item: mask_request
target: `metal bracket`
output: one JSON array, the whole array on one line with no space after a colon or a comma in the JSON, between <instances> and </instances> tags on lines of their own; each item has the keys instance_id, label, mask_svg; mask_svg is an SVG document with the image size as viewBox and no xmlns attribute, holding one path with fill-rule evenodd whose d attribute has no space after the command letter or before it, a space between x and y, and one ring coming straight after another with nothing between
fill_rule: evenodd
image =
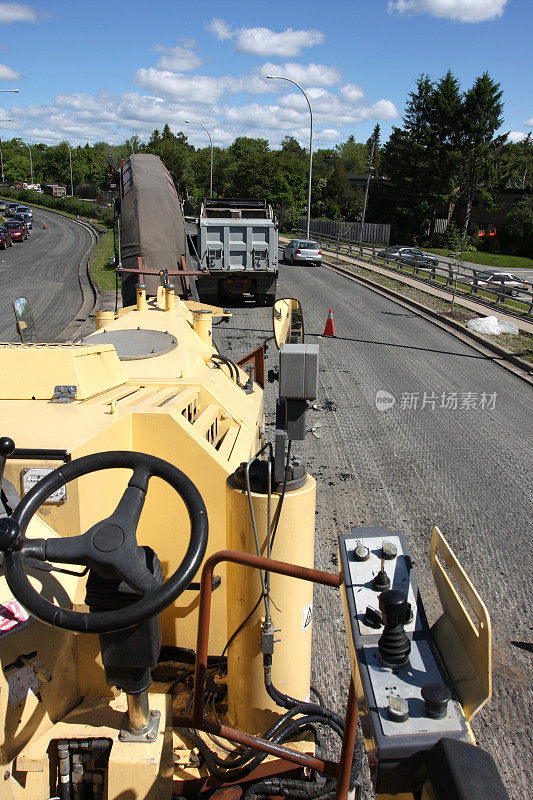
<instances>
[{"instance_id":1,"label":"metal bracket","mask_svg":"<svg viewBox=\"0 0 533 800\"><path fill-rule=\"evenodd\" d=\"M71 402L75 400L77 396L77 385L57 385L55 387L52 402L67 403Z\"/></svg>"},{"instance_id":2,"label":"metal bracket","mask_svg":"<svg viewBox=\"0 0 533 800\"><path fill-rule=\"evenodd\" d=\"M155 742L158 736L161 716L160 710L150 710L150 720L148 726L142 731L131 731L128 726L129 718L127 713L124 715L122 727L118 737L121 742L138 743L147 743Z\"/></svg>"}]
</instances>

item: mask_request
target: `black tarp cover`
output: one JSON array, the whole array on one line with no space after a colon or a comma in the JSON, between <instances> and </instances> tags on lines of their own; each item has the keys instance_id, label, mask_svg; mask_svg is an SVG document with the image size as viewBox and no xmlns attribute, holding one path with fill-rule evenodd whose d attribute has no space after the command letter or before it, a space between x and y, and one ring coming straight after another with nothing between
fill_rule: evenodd
<instances>
[{"instance_id":1,"label":"black tarp cover","mask_svg":"<svg viewBox=\"0 0 533 800\"><path fill-rule=\"evenodd\" d=\"M138 256L141 256L143 268L154 270L181 268L181 256L187 254L185 223L181 206L171 176L158 156L150 154L132 154L121 168L120 186L121 200L121 255L122 263L125 268L138 268ZM149 295L155 294L160 281L158 276L146 276L145 281Z\"/></svg>"}]
</instances>

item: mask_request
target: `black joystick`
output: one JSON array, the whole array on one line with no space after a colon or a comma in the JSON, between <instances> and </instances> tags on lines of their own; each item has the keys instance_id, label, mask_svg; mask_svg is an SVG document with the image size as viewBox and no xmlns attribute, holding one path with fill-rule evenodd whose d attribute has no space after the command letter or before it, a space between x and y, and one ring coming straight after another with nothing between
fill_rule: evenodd
<instances>
[{"instance_id":1,"label":"black joystick","mask_svg":"<svg viewBox=\"0 0 533 800\"><path fill-rule=\"evenodd\" d=\"M400 590L394 589L382 592L379 598L379 606L385 623L383 632L378 642L378 648L381 662L385 666L397 670L401 669L409 665L409 659L411 644L406 634L403 626L407 621L411 610L405 593Z\"/></svg>"},{"instance_id":2,"label":"black joystick","mask_svg":"<svg viewBox=\"0 0 533 800\"><path fill-rule=\"evenodd\" d=\"M447 705L451 698L451 690L443 683L436 682L427 684L422 687L421 694L425 704L426 715L433 719L441 719L447 717Z\"/></svg>"},{"instance_id":3,"label":"black joystick","mask_svg":"<svg viewBox=\"0 0 533 800\"><path fill-rule=\"evenodd\" d=\"M384 568L384 563L385 559L382 554L381 562L381 566L380 570L374 577L372 583L372 587L374 591L378 592L382 592L390 588L390 580Z\"/></svg>"}]
</instances>

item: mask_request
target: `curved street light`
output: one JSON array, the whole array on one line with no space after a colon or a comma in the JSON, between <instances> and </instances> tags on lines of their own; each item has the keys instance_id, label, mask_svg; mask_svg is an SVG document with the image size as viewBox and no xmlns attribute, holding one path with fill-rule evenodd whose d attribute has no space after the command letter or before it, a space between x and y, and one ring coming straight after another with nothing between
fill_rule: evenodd
<instances>
[{"instance_id":1,"label":"curved street light","mask_svg":"<svg viewBox=\"0 0 533 800\"><path fill-rule=\"evenodd\" d=\"M205 126L201 123L197 121L185 120L186 124L196 124L200 126L207 134L209 138L210 144L210 197L213 198L213 145L211 136L209 132Z\"/></svg>"},{"instance_id":2,"label":"curved street light","mask_svg":"<svg viewBox=\"0 0 533 800\"><path fill-rule=\"evenodd\" d=\"M117 131L112 131L113 135L123 137L127 145L131 147L132 151L132 155L136 153L135 152L133 144L133 139L129 137L123 132Z\"/></svg>"},{"instance_id":3,"label":"curved street light","mask_svg":"<svg viewBox=\"0 0 533 800\"><path fill-rule=\"evenodd\" d=\"M312 162L313 121L313 117L311 103L306 93L300 84L290 78L283 76L278 76L268 75L266 79L277 79L289 82L297 87L303 94L308 104L310 115L310 133L309 156L309 169L308 192L307 215L307 229L306 236L309 240L310 234L310 224L311 202Z\"/></svg>"}]
</instances>

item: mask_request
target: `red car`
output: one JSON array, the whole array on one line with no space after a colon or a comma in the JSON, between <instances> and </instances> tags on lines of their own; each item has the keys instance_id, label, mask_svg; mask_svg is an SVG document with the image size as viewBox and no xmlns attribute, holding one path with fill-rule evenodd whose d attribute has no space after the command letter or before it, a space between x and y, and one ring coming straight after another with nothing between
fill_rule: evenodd
<instances>
[{"instance_id":1,"label":"red car","mask_svg":"<svg viewBox=\"0 0 533 800\"><path fill-rule=\"evenodd\" d=\"M10 220L5 222L3 227L6 229L11 236L13 241L22 241L29 238L29 234L27 226L25 222L19 221Z\"/></svg>"},{"instance_id":2,"label":"red car","mask_svg":"<svg viewBox=\"0 0 533 800\"><path fill-rule=\"evenodd\" d=\"M0 248L4 250L13 245L11 233L7 231L4 227L0 227Z\"/></svg>"}]
</instances>

